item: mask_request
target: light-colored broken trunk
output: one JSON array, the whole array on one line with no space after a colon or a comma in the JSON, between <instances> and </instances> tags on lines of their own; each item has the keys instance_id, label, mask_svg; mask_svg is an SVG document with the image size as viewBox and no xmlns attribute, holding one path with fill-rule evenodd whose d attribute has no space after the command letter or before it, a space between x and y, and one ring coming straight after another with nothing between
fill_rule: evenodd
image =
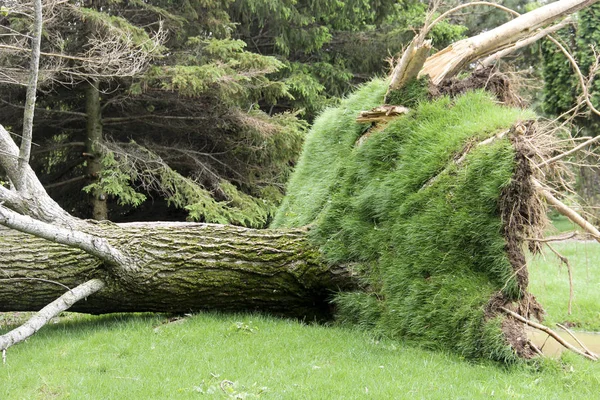
<instances>
[{"instance_id":1,"label":"light-colored broken trunk","mask_svg":"<svg viewBox=\"0 0 600 400\"><path fill-rule=\"evenodd\" d=\"M470 63L503 49L524 38L535 34L535 30L543 27L565 16L576 12L599 1L600 0L561 0L544 6L520 16L496 28L473 37L456 42L428 58L418 76L429 76L432 82L437 85L445 78L449 78L466 69Z\"/></svg>"}]
</instances>

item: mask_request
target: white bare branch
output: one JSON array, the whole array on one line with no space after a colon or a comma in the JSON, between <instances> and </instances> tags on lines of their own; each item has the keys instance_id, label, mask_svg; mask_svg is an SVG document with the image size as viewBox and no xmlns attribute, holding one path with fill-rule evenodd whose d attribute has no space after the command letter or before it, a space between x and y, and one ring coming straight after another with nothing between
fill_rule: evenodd
<instances>
[{"instance_id":1,"label":"white bare branch","mask_svg":"<svg viewBox=\"0 0 600 400\"><path fill-rule=\"evenodd\" d=\"M546 36L563 28L573 22L572 16L568 16L559 23L541 30L535 34L518 41L510 46L487 57L481 62L482 67L488 67L507 55L538 41Z\"/></svg>"},{"instance_id":2,"label":"white bare branch","mask_svg":"<svg viewBox=\"0 0 600 400\"><path fill-rule=\"evenodd\" d=\"M56 316L60 313L68 309L77 302L99 291L105 287L105 283L99 279L93 279L82 284L67 292L51 303L46 306L21 326L1 336L0 337L0 348L3 352L10 347L25 340L34 334Z\"/></svg>"},{"instance_id":3,"label":"white bare branch","mask_svg":"<svg viewBox=\"0 0 600 400\"><path fill-rule=\"evenodd\" d=\"M536 188L543 196L547 201L550 204L559 212L564 215L591 235L596 240L600 243L600 231L586 220L578 213L576 211L569 207L554 196L552 194L549 189L544 186L537 180L533 178L533 183Z\"/></svg>"},{"instance_id":4,"label":"white bare branch","mask_svg":"<svg viewBox=\"0 0 600 400\"><path fill-rule=\"evenodd\" d=\"M522 15L496 28L478 35L455 43L428 58L418 76L429 75L433 83L437 85L444 79L453 76L474 61L504 48L530 35L534 31L547 25L563 17L595 3L600 0L561 0L544 6Z\"/></svg>"},{"instance_id":5,"label":"white bare branch","mask_svg":"<svg viewBox=\"0 0 600 400\"><path fill-rule=\"evenodd\" d=\"M79 231L79 230L60 227L52 224L46 223L18 213L0 205L0 224L15 230L26 233L57 243L80 249L99 258L112 266L117 266L124 270L129 271L134 270L134 264L122 253L114 247L104 238Z\"/></svg>"}]
</instances>

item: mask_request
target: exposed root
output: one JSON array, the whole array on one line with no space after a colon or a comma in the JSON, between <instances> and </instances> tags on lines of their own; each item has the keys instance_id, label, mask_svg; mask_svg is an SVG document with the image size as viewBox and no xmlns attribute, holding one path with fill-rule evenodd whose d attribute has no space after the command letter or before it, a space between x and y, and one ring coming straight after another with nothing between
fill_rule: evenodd
<instances>
[{"instance_id":1,"label":"exposed root","mask_svg":"<svg viewBox=\"0 0 600 400\"><path fill-rule=\"evenodd\" d=\"M459 79L455 77L443 80L439 85L431 84L429 90L430 96L434 98L446 95L454 97L471 90L484 89L493 94L497 97L499 101L506 105L520 107L524 106L524 102L516 93L512 88L510 80L507 76L497 71L492 67L476 69L471 75L464 79Z\"/></svg>"},{"instance_id":2,"label":"exposed root","mask_svg":"<svg viewBox=\"0 0 600 400\"><path fill-rule=\"evenodd\" d=\"M558 161L590 145L600 141L600 135L590 139L568 151L563 152L554 157L544 161L537 165L538 169L539 168L549 165Z\"/></svg>"},{"instance_id":3,"label":"exposed root","mask_svg":"<svg viewBox=\"0 0 600 400\"><path fill-rule=\"evenodd\" d=\"M523 249L523 245L528 237L539 238L543 237L543 232L547 223L546 208L537 195L531 179L535 172L530 161L535 155L536 150L527 138L535 134L536 128L534 122L530 121L513 126L509 135L515 149L515 170L510 184L504 189L500 200L499 207L503 223L503 234L507 243L506 247L509 260L515 272L517 281L521 292L525 294L528 284L528 271L526 267L526 259ZM537 254L540 250L540 243L533 241L529 241L529 250Z\"/></svg>"}]
</instances>

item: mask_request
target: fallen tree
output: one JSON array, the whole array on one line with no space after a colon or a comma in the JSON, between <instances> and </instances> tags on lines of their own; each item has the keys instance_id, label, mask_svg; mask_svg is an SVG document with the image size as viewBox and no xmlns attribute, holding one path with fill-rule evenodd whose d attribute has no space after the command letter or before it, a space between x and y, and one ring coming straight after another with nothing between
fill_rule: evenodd
<instances>
[{"instance_id":1,"label":"fallen tree","mask_svg":"<svg viewBox=\"0 0 600 400\"><path fill-rule=\"evenodd\" d=\"M415 76L422 69L405 60L399 63L409 70L394 72L405 80L388 91L388 81L374 80L334 109L328 110L315 122L284 202L270 231L204 224L149 224L117 225L75 219L50 199L26 162L30 141L22 141L20 150L5 129L0 125L0 163L12 187L0 187L0 224L19 232L2 230L0 257L0 311L36 310L72 289L78 296L44 311L42 322L72 303L72 310L96 313L127 311L259 310L298 317L321 318L330 316L329 300L335 292L338 318L394 336L415 340L431 347L448 348L469 357L483 357L509 362L538 353L525 336L523 322L505 315L504 308L523 317L541 319L542 308L527 290L528 278L523 246L529 243L533 249L543 227L543 191L533 183L543 178L532 162L543 163L549 156L537 142L542 136L531 112L508 106L512 95L507 81L492 71L461 82L449 78L458 70L429 73L447 80ZM565 7L541 7L532 20L538 28L591 2L570 0ZM390 117L388 113L371 125L365 110L378 109L386 98L407 109ZM480 58L524 38L522 28L517 35L508 35L495 48L489 35ZM0 337L1 350L26 337L23 330ZM465 65L474 55L458 52L456 65ZM419 50L418 63L435 65L428 61ZM494 89L492 94L475 89Z\"/></svg>"},{"instance_id":2,"label":"fallen tree","mask_svg":"<svg viewBox=\"0 0 600 400\"><path fill-rule=\"evenodd\" d=\"M81 250L51 242L12 230L0 229L0 259L2 263L0 283L0 311L26 311L39 310L68 290L92 278L99 278L107 282L103 290L72 306L71 311L98 314L116 312L150 311L184 313L201 310L248 311L258 310L297 318L320 319L332 318L329 301L331 293L339 290L356 289L357 283L347 268L327 265L317 250L309 243L306 229L276 230L258 230L233 226L189 223L141 223L137 224L101 224L100 230L115 246L126 250L127 256L138 261L134 272L114 271L108 274L101 260Z\"/></svg>"}]
</instances>

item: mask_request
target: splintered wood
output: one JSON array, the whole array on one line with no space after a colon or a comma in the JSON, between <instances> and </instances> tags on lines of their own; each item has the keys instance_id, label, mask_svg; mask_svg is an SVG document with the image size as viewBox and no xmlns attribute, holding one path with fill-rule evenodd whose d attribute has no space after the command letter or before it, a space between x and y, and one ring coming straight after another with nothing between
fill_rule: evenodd
<instances>
[{"instance_id":1,"label":"splintered wood","mask_svg":"<svg viewBox=\"0 0 600 400\"><path fill-rule=\"evenodd\" d=\"M389 121L397 116L406 114L410 111L407 107L392 105L383 105L371 109L367 111L361 111L359 115L356 120L359 123L367 123L372 122L376 123L381 122L385 122Z\"/></svg>"}]
</instances>

